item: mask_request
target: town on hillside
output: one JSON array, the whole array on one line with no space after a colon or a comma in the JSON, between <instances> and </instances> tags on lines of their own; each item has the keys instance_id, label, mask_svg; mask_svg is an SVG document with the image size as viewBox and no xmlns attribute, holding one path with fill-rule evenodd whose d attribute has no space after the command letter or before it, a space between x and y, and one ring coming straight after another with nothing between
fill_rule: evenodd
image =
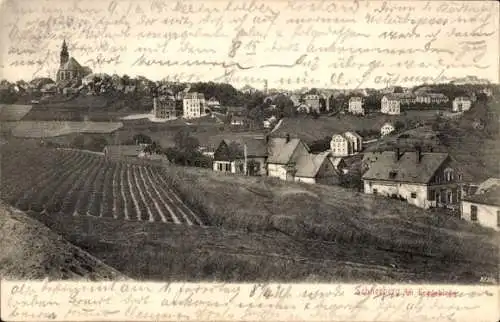
<instances>
[{"instance_id":1,"label":"town on hillside","mask_svg":"<svg viewBox=\"0 0 500 322\"><path fill-rule=\"evenodd\" d=\"M500 170L497 159L500 152L500 86L482 82L422 84L411 87L391 86L381 89L303 88L299 90L269 88L267 80L259 88L211 82L184 83L94 72L69 54L67 39L62 42L57 73L29 80L0 81L2 204L25 212L117 270L135 278L169 279L208 278L243 281L280 278L290 281L311 278L321 281L371 275L369 280L463 282L496 281L498 251L485 238L500 238ZM325 260L339 261L332 266L352 270L352 276L337 268L324 271ZM123 239L130 238L131 248L144 249L142 253L125 250ZM149 268L134 268L132 262L151 262ZM299 261L285 274L288 261ZM149 245L148 237L135 237L142 233L156 240ZM361 272L353 262L365 265Z\"/></svg>"}]
</instances>

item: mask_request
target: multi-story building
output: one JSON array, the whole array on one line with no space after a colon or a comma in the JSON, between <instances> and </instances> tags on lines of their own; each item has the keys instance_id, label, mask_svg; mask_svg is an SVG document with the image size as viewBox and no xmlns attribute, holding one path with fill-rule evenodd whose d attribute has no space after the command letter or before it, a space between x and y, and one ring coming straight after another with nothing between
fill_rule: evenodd
<instances>
[{"instance_id":1,"label":"multi-story building","mask_svg":"<svg viewBox=\"0 0 500 322\"><path fill-rule=\"evenodd\" d=\"M400 114L400 99L393 95L385 95L381 100L381 113L386 114L392 115L396 115Z\"/></svg>"},{"instance_id":2,"label":"multi-story building","mask_svg":"<svg viewBox=\"0 0 500 322\"><path fill-rule=\"evenodd\" d=\"M353 96L355 97L351 97L349 100L348 112L353 114L360 115L364 115L363 101L362 97L361 97Z\"/></svg>"},{"instance_id":3,"label":"multi-story building","mask_svg":"<svg viewBox=\"0 0 500 322\"><path fill-rule=\"evenodd\" d=\"M187 92L183 97L183 117L189 119L194 118L198 118L206 115L206 102L203 94L195 92Z\"/></svg>"},{"instance_id":4,"label":"multi-story building","mask_svg":"<svg viewBox=\"0 0 500 322\"><path fill-rule=\"evenodd\" d=\"M309 112L313 112L314 111L319 113L320 111L320 96L315 94L308 94L304 96L304 103L308 106L310 107Z\"/></svg>"},{"instance_id":5,"label":"multi-story building","mask_svg":"<svg viewBox=\"0 0 500 322\"><path fill-rule=\"evenodd\" d=\"M461 203L461 218L474 223L477 223L483 226L492 228L496 230L500 230L500 179L491 178L480 184L477 190L474 194L464 197Z\"/></svg>"},{"instance_id":6,"label":"multi-story building","mask_svg":"<svg viewBox=\"0 0 500 322\"><path fill-rule=\"evenodd\" d=\"M172 119L176 117L177 116L176 109L176 103L174 98L173 97L165 96L161 96L157 97L153 97L153 106L154 116L159 119Z\"/></svg>"},{"instance_id":7,"label":"multi-story building","mask_svg":"<svg viewBox=\"0 0 500 322\"><path fill-rule=\"evenodd\" d=\"M461 112L466 111L470 109L472 105L472 102L470 98L464 96L460 96L455 98L452 103L452 111L455 112Z\"/></svg>"}]
</instances>

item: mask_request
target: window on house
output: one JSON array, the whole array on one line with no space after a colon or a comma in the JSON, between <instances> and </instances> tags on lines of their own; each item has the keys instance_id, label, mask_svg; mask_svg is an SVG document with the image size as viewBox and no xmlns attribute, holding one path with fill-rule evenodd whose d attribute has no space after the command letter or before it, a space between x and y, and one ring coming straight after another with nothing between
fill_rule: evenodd
<instances>
[{"instance_id":1,"label":"window on house","mask_svg":"<svg viewBox=\"0 0 500 322\"><path fill-rule=\"evenodd\" d=\"M473 205L472 204L470 209L471 211L471 221L476 222L477 220L477 215L478 209L477 211L477 206Z\"/></svg>"},{"instance_id":2,"label":"window on house","mask_svg":"<svg viewBox=\"0 0 500 322\"><path fill-rule=\"evenodd\" d=\"M225 166L225 170L228 172L232 171L231 170L231 164L230 163L226 163Z\"/></svg>"},{"instance_id":3,"label":"window on house","mask_svg":"<svg viewBox=\"0 0 500 322\"><path fill-rule=\"evenodd\" d=\"M390 179L392 179L396 178L397 174L397 172L395 171L390 171L389 176Z\"/></svg>"},{"instance_id":4,"label":"window on house","mask_svg":"<svg viewBox=\"0 0 500 322\"><path fill-rule=\"evenodd\" d=\"M373 194L377 194L378 192L378 190L377 189L373 189Z\"/></svg>"},{"instance_id":5,"label":"window on house","mask_svg":"<svg viewBox=\"0 0 500 322\"><path fill-rule=\"evenodd\" d=\"M223 171L223 165L220 163L218 163L218 169L219 171Z\"/></svg>"},{"instance_id":6,"label":"window on house","mask_svg":"<svg viewBox=\"0 0 500 322\"><path fill-rule=\"evenodd\" d=\"M433 190L428 190L428 200L430 201L434 201L435 199L435 191Z\"/></svg>"},{"instance_id":7,"label":"window on house","mask_svg":"<svg viewBox=\"0 0 500 322\"><path fill-rule=\"evenodd\" d=\"M417 197L417 194L414 192L411 193L411 198L414 199Z\"/></svg>"},{"instance_id":8,"label":"window on house","mask_svg":"<svg viewBox=\"0 0 500 322\"><path fill-rule=\"evenodd\" d=\"M496 212L497 216L497 227L500 227L500 211L498 211Z\"/></svg>"}]
</instances>

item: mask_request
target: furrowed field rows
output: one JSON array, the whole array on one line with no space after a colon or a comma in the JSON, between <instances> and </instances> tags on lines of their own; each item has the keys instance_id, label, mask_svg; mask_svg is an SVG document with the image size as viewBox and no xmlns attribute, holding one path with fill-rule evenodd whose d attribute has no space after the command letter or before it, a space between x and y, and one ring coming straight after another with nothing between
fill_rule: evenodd
<instances>
[{"instance_id":1,"label":"furrowed field rows","mask_svg":"<svg viewBox=\"0 0 500 322\"><path fill-rule=\"evenodd\" d=\"M47 215L56 214L110 218L122 220L142 221L205 226L200 217L185 204L162 176L163 172L158 167L150 165L141 165L107 161L104 156L75 150L59 150L39 147L28 149L10 146L2 158L2 199L23 210L36 212Z\"/></svg>"}]
</instances>

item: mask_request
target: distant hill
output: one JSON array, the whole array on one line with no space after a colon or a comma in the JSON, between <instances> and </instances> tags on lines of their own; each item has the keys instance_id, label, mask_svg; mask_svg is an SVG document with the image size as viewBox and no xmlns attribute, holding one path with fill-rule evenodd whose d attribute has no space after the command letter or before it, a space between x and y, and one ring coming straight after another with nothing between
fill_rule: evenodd
<instances>
[{"instance_id":1,"label":"distant hill","mask_svg":"<svg viewBox=\"0 0 500 322\"><path fill-rule=\"evenodd\" d=\"M47 277L51 279L79 279L104 280L124 278L122 274L81 249L68 242L41 223L18 210L0 202L0 249L0 275L9 279L41 279Z\"/></svg>"}]
</instances>

